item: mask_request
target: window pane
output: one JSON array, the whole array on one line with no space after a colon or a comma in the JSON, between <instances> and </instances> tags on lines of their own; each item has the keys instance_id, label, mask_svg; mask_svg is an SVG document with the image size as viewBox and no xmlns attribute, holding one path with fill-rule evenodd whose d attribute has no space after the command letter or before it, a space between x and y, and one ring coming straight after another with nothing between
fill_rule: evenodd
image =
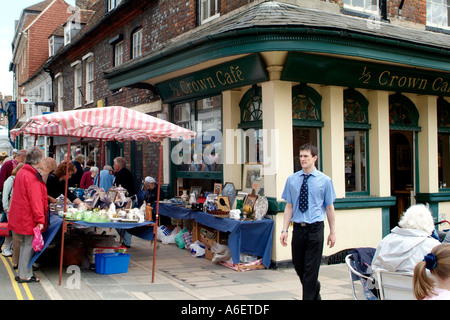
<instances>
[{"instance_id":1,"label":"window pane","mask_svg":"<svg viewBox=\"0 0 450 320\"><path fill-rule=\"evenodd\" d=\"M299 159L299 152L300 148L303 144L310 143L316 145L320 153L319 138L319 128L307 128L293 127L293 139L294 173L302 169ZM316 163L316 168L320 169L320 160L321 162L320 155Z\"/></svg>"},{"instance_id":2,"label":"window pane","mask_svg":"<svg viewBox=\"0 0 450 320\"><path fill-rule=\"evenodd\" d=\"M366 145L366 131L345 131L344 143L345 149L345 172L346 192L358 192L367 191L367 168Z\"/></svg>"},{"instance_id":3,"label":"window pane","mask_svg":"<svg viewBox=\"0 0 450 320\"><path fill-rule=\"evenodd\" d=\"M439 183L439 188L450 188L450 135L446 134L438 134L438 161Z\"/></svg>"}]
</instances>

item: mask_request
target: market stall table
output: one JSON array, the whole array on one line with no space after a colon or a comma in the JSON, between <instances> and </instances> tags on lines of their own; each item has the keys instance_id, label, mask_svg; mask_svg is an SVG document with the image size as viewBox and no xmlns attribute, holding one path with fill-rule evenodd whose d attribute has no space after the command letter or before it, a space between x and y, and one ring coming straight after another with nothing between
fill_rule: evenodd
<instances>
[{"instance_id":1,"label":"market stall table","mask_svg":"<svg viewBox=\"0 0 450 320\"><path fill-rule=\"evenodd\" d=\"M107 228L126 229L131 234L150 241L154 241L154 232L152 227L154 223L153 221L145 221L140 223L124 222L89 222L80 220L78 221L66 221L69 223L82 227L96 227ZM54 238L57 233L61 227L63 223L63 218L55 214L51 214L49 219L49 223L46 231L42 233L44 241L44 248L40 252L36 252L32 258L28 267L31 267L32 265L45 250Z\"/></svg>"},{"instance_id":2,"label":"market stall table","mask_svg":"<svg viewBox=\"0 0 450 320\"><path fill-rule=\"evenodd\" d=\"M194 219L194 215L199 211L192 210L188 208L182 206L172 205L174 204L162 203L160 201L159 214L162 215L167 216L172 218L184 220Z\"/></svg>"},{"instance_id":3,"label":"market stall table","mask_svg":"<svg viewBox=\"0 0 450 320\"><path fill-rule=\"evenodd\" d=\"M215 229L224 232L230 232L228 240L228 245L230 250L233 263L238 264L240 261L240 253L246 253L262 257L262 262L265 267L269 268L271 263L272 237L273 233L273 227L274 223L272 219L266 219L250 221L238 221L227 218L217 217L211 214L198 211L194 215L195 222Z\"/></svg>"}]
</instances>

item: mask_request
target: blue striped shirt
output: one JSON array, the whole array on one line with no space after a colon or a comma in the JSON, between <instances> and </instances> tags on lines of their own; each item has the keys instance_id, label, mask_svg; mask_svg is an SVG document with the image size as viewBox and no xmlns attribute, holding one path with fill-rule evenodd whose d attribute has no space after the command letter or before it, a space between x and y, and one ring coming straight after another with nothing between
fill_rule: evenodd
<instances>
[{"instance_id":1,"label":"blue striped shirt","mask_svg":"<svg viewBox=\"0 0 450 320\"><path fill-rule=\"evenodd\" d=\"M313 223L323 221L325 220L325 211L326 207L334 203L336 196L333 184L331 178L319 171L315 168L311 173L311 175L308 180L308 208L303 214L299 209L299 202L300 190L304 177L304 172L301 170L289 176L286 182L282 197L284 200L293 205L293 216L291 221L298 223L302 222L307 223Z\"/></svg>"}]
</instances>

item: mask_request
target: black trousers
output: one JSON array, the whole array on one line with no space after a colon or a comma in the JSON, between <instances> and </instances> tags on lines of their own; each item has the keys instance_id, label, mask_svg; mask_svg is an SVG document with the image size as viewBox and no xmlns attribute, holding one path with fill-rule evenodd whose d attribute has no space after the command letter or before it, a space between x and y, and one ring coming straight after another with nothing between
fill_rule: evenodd
<instances>
[{"instance_id":1,"label":"black trousers","mask_svg":"<svg viewBox=\"0 0 450 320\"><path fill-rule=\"evenodd\" d=\"M295 269L300 279L303 290L303 300L320 300L320 284L318 280L320 266L322 257L324 241L324 222L318 222L312 224L294 223L292 242L292 258Z\"/></svg>"}]
</instances>

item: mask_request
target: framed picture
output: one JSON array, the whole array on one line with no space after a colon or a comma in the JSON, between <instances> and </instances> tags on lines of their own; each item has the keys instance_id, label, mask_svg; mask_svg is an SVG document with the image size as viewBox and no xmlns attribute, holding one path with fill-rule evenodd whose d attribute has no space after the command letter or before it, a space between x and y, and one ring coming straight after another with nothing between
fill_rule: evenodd
<instances>
[{"instance_id":1,"label":"framed picture","mask_svg":"<svg viewBox=\"0 0 450 320\"><path fill-rule=\"evenodd\" d=\"M264 177L259 177L255 179L251 188L255 190L255 194L259 196L265 195L264 194Z\"/></svg>"},{"instance_id":2,"label":"framed picture","mask_svg":"<svg viewBox=\"0 0 450 320\"><path fill-rule=\"evenodd\" d=\"M238 201L242 201L242 208L245 201L245 197L246 199L247 194L243 193L238 193L236 196L235 201L232 206L233 209L236 209L237 207L237 205Z\"/></svg>"},{"instance_id":3,"label":"framed picture","mask_svg":"<svg viewBox=\"0 0 450 320\"><path fill-rule=\"evenodd\" d=\"M258 197L257 195L253 195L249 194L246 198L244 203L244 207L246 205L250 205L253 211L253 209L254 205Z\"/></svg>"},{"instance_id":4,"label":"framed picture","mask_svg":"<svg viewBox=\"0 0 450 320\"><path fill-rule=\"evenodd\" d=\"M214 183L214 190L213 194L220 195L222 194L222 184L220 183Z\"/></svg>"},{"instance_id":5,"label":"framed picture","mask_svg":"<svg viewBox=\"0 0 450 320\"><path fill-rule=\"evenodd\" d=\"M202 187L200 186L193 186L190 188L189 197L190 199L190 196L193 192L195 195L195 197L196 201L197 201L201 193Z\"/></svg>"},{"instance_id":6,"label":"framed picture","mask_svg":"<svg viewBox=\"0 0 450 320\"><path fill-rule=\"evenodd\" d=\"M222 195L224 196L228 196L229 198L230 204L233 205L236 197L236 190L234 184L231 182L226 182L222 190Z\"/></svg>"},{"instance_id":7,"label":"framed picture","mask_svg":"<svg viewBox=\"0 0 450 320\"><path fill-rule=\"evenodd\" d=\"M262 177L263 175L263 164L244 164L244 167L242 181L242 191L246 192L251 193L252 191L253 184L256 179Z\"/></svg>"},{"instance_id":8,"label":"framed picture","mask_svg":"<svg viewBox=\"0 0 450 320\"><path fill-rule=\"evenodd\" d=\"M216 207L220 210L225 211L230 211L231 207L229 198L227 197L229 196L218 196L217 201L218 207Z\"/></svg>"}]
</instances>

